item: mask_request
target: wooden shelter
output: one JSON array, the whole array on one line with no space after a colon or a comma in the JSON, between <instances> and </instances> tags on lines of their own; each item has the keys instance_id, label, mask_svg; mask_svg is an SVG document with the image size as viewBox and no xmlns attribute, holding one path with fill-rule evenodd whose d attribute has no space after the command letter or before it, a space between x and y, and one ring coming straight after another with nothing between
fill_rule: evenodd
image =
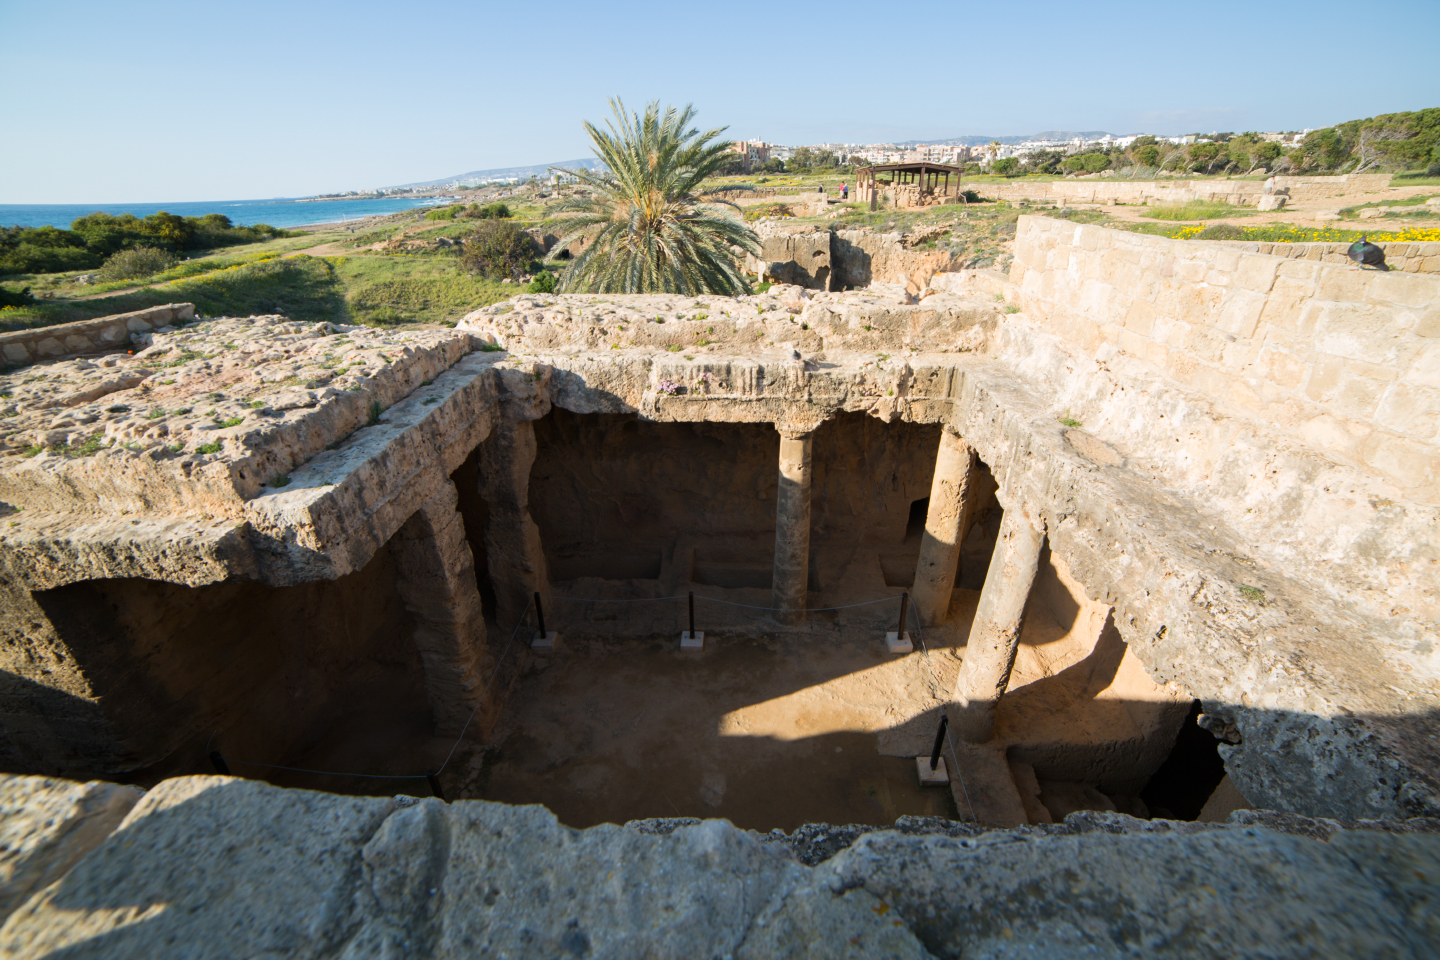
<instances>
[{"instance_id":1,"label":"wooden shelter","mask_svg":"<svg viewBox=\"0 0 1440 960\"><path fill-rule=\"evenodd\" d=\"M857 172L857 200L868 200L872 211L877 209L879 185L892 187L896 197L897 206L922 206L927 204L927 199L937 195L947 197L952 195L951 176L954 175L954 196L959 196L962 190L963 167L927 162L916 162L873 165L862 168ZM889 179L879 179L882 174L889 174Z\"/></svg>"}]
</instances>

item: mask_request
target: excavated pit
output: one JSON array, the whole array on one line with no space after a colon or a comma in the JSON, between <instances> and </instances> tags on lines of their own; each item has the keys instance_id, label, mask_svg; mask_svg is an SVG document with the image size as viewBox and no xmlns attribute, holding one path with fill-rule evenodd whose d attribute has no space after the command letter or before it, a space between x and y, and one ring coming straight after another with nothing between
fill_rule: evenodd
<instances>
[{"instance_id":1,"label":"excavated pit","mask_svg":"<svg viewBox=\"0 0 1440 960\"><path fill-rule=\"evenodd\" d=\"M513 657L504 666L505 708L483 714L453 756L454 732L437 730L412 636L418 625L399 594L393 541L360 570L337 579L289 587L231 583L192 587L136 579L83 581L34 595L103 702L114 737L97 756L72 758L63 770L73 776L110 776L144 785L209 768L213 749L235 773L283 785L358 794L429 793L425 773L450 760L441 778L447 797L544 804L572 827L655 817L722 816L745 828L791 830L810 821L886 825L905 815L977 819L961 775L954 788L919 785L913 757L928 753L938 718L957 674L1003 515L989 468L977 460L947 617L922 630L911 607L917 650L897 657L882 642L914 580L940 438L940 426L841 413L814 432L807 615L803 624L780 630L770 614L779 439L767 424L655 423L631 415L577 414L557 408L534 422L535 452L526 491L545 565L547 626L563 634L559 649L545 657L522 653L534 616L527 610ZM1007 760L1032 787L1031 819L1056 821L1076 808L1147 812L1136 796L1172 746L1186 703L1150 682L1097 606L1047 550L1031 596L999 735ZM495 611L496 586L486 569L489 507L481 492L479 447L451 475L484 609ZM700 653L678 649L692 592L707 645ZM495 621L486 624L494 657L518 624ZM1209 782L1184 806L1193 819L1214 784ZM23 768L54 773L56 757L35 757Z\"/></svg>"},{"instance_id":2,"label":"excavated pit","mask_svg":"<svg viewBox=\"0 0 1440 960\"><path fill-rule=\"evenodd\" d=\"M6 505L3 764L8 770L149 783L219 769L285 786L367 795L414 794L544 804L572 827L658 817L722 817L759 831L817 822L886 825L907 814L1008 825L1054 822L1079 809L1202 819L1209 798L1347 818L1428 812L1433 778L1432 591L1414 571L1429 568L1426 487L1392 458L1370 473L1305 446L1315 435L1219 406L1210 380L1177 387L1151 366L1161 354L1122 336L1083 353L1098 309L1044 250L1182 257L1179 248L1029 218L1021 227L1015 276L917 273L846 293L779 285L754 298L527 296L473 313L457 330L390 333L262 318L208 321L147 333L138 353L46 362L14 374L0 491ZM914 759L930 752L941 713L951 714L948 786L920 786ZM1185 247L1217 275L1248 283L1269 260ZM996 659L995 642L1010 650L988 714L964 666ZM903 593L910 594L910 653L889 652ZM1325 303L1350 281L1319 266L1312 299ZM531 651L538 592L556 649ZM704 650L680 649L691 593ZM1154 301L1197 322L1204 303Z\"/></svg>"}]
</instances>

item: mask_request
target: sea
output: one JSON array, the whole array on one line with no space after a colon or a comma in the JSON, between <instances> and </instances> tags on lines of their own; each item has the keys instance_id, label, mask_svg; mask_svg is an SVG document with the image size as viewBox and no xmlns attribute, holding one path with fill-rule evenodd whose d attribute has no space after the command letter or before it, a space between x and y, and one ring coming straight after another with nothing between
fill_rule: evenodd
<instances>
[{"instance_id":1,"label":"sea","mask_svg":"<svg viewBox=\"0 0 1440 960\"><path fill-rule=\"evenodd\" d=\"M46 205L42 204L0 205L0 227L17 226L28 227L51 226L67 229L75 219L96 211L117 215L127 213L142 217L161 211L181 216L201 216L212 213L225 214L237 225L266 224L280 228L344 221L370 216L391 214L420 206L433 205L435 201L390 198L322 200L287 198L288 199L124 204L80 204Z\"/></svg>"}]
</instances>

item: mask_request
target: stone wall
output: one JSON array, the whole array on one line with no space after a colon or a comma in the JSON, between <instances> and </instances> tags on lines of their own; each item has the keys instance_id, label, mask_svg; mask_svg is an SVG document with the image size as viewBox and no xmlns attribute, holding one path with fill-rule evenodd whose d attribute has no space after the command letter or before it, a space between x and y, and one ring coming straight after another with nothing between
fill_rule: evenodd
<instances>
[{"instance_id":1,"label":"stone wall","mask_svg":"<svg viewBox=\"0 0 1440 960\"><path fill-rule=\"evenodd\" d=\"M971 183L963 186L984 197L1005 200L1061 200L1072 203L1118 203L1122 204L1183 203L1193 200L1223 200L1237 205L1254 206L1264 194L1264 181L1254 180L1130 181L1095 178L1041 182ZM1390 174L1331 177L1274 177L1276 193L1287 193L1293 199L1320 199L1349 197L1381 191L1389 186Z\"/></svg>"},{"instance_id":2,"label":"stone wall","mask_svg":"<svg viewBox=\"0 0 1440 960\"><path fill-rule=\"evenodd\" d=\"M1399 495L1434 504L1440 495L1440 277L1364 271L1321 261L1292 259L1247 252L1232 245L1176 241L1029 216L1020 219L1011 278L1027 313L1075 346L1102 359L1120 354L1143 360L1228 413L1256 420L1325 455L1376 471L1393 483Z\"/></svg>"},{"instance_id":3,"label":"stone wall","mask_svg":"<svg viewBox=\"0 0 1440 960\"><path fill-rule=\"evenodd\" d=\"M540 530L551 578L560 581L586 577L688 581L723 587L769 587L773 562L779 434L770 424L654 423L627 416L580 416L558 408L535 424L538 452L531 478L531 508ZM872 417L846 413L823 423L814 436L810 554L816 559L813 589L832 588L843 564L861 546L906 587L914 570L919 537L906 544L911 503L928 496L939 437L938 426L903 423L886 425Z\"/></svg>"},{"instance_id":4,"label":"stone wall","mask_svg":"<svg viewBox=\"0 0 1440 960\"><path fill-rule=\"evenodd\" d=\"M50 360L63 357L97 353L125 348L133 334L144 333L184 320L193 320L195 313L194 305L189 303L163 305L127 313L39 328L0 333L0 355L6 365L21 365L43 359Z\"/></svg>"},{"instance_id":5,"label":"stone wall","mask_svg":"<svg viewBox=\"0 0 1440 960\"><path fill-rule=\"evenodd\" d=\"M1223 241L1225 245L1247 252L1292 259L1299 259L1348 266L1354 266L1347 253L1350 243L1282 243L1243 241ZM1378 244L1385 253L1386 264L1391 272L1440 274L1440 242L1392 242Z\"/></svg>"},{"instance_id":6,"label":"stone wall","mask_svg":"<svg viewBox=\"0 0 1440 960\"><path fill-rule=\"evenodd\" d=\"M396 593L396 570L388 552L381 551L362 571L335 580L278 589L240 580L193 588L135 578L90 580L11 599L0 611L0 698L5 704L4 736L0 736L0 770L86 776L131 774L159 764L161 772L204 768L207 745L235 758L281 763L303 760L292 751L312 745L331 720L363 691L372 709L391 713L408 705L421 724L429 724L419 658L410 642L411 620ZM36 657L36 650L59 654L48 660Z\"/></svg>"},{"instance_id":7,"label":"stone wall","mask_svg":"<svg viewBox=\"0 0 1440 960\"><path fill-rule=\"evenodd\" d=\"M840 291L867 287L875 283L901 285L912 297L924 290L933 276L949 267L953 258L949 251L916 249L907 245L905 236L899 233L878 233L868 230L829 230L808 225L783 224L761 224L758 230L762 245L761 257L746 257L746 271L780 283L791 284L812 290Z\"/></svg>"}]
</instances>

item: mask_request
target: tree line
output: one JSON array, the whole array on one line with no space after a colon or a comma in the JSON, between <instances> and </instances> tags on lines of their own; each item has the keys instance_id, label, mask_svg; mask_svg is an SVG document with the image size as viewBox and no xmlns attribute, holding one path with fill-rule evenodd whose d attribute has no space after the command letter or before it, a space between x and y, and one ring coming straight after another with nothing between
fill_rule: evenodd
<instances>
[{"instance_id":1,"label":"tree line","mask_svg":"<svg viewBox=\"0 0 1440 960\"><path fill-rule=\"evenodd\" d=\"M162 211L142 218L130 214L114 215L99 212L78 218L66 230L49 226L0 228L0 275L35 274L97 268L120 251L142 247L155 248L176 254L256 242L298 234L263 224L237 226L224 214L210 214L200 217L182 217Z\"/></svg>"}]
</instances>

